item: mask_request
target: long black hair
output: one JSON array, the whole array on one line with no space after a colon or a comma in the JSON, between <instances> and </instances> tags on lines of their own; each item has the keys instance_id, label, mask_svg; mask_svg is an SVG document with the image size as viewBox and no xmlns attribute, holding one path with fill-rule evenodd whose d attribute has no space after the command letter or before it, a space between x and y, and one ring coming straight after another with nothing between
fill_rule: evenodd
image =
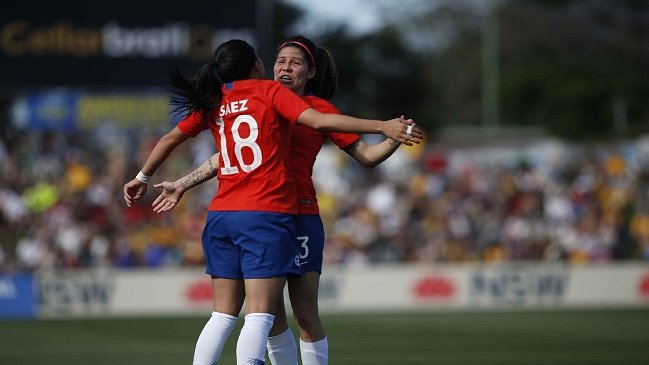
<instances>
[{"instance_id":1,"label":"long black hair","mask_svg":"<svg viewBox=\"0 0 649 365\"><path fill-rule=\"evenodd\" d=\"M174 112L186 115L193 112L199 112L205 117L209 116L220 104L222 96L221 86L226 83L248 78L258 58L254 49L250 44L242 40L235 39L223 43L216 49L210 61L201 67L195 77L185 78L177 67L171 70L169 74L169 81L172 91L171 103L174 107Z\"/></svg>"},{"instance_id":2,"label":"long black hair","mask_svg":"<svg viewBox=\"0 0 649 365\"><path fill-rule=\"evenodd\" d=\"M316 68L316 75L306 82L305 91L323 99L328 100L334 96L337 88L337 73L333 56L330 50L324 48L320 48L311 40L303 36L293 36L281 43L277 50L276 56L283 47L290 46L295 47L301 50L310 66Z\"/></svg>"}]
</instances>

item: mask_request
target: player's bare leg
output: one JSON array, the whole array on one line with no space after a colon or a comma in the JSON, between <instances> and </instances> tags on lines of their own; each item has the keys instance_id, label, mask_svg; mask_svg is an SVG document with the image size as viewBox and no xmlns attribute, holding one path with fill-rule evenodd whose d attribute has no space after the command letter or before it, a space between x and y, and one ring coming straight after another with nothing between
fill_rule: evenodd
<instances>
[{"instance_id":1,"label":"player's bare leg","mask_svg":"<svg viewBox=\"0 0 649 365\"><path fill-rule=\"evenodd\" d=\"M269 334L267 345L268 356L272 365L298 365L298 355L296 342L293 333L288 325L283 294L276 311L273 326Z\"/></svg>"},{"instance_id":2,"label":"player's bare leg","mask_svg":"<svg viewBox=\"0 0 649 365\"><path fill-rule=\"evenodd\" d=\"M243 365L257 363L254 361L263 361L265 357L268 335L273 325L276 310L279 302L283 294L283 289L286 282L286 277L273 277L275 278L257 279L245 279L245 283L246 301L245 305L246 309L246 315L244 324L237 342L237 365Z\"/></svg>"},{"instance_id":3,"label":"player's bare leg","mask_svg":"<svg viewBox=\"0 0 649 365\"><path fill-rule=\"evenodd\" d=\"M212 277L211 281L213 292L213 312L198 338L195 349L193 361L193 365L210 365L219 361L224 345L236 323L244 300L244 284L243 280L237 280Z\"/></svg>"},{"instance_id":4,"label":"player's bare leg","mask_svg":"<svg viewBox=\"0 0 649 365\"><path fill-rule=\"evenodd\" d=\"M325 332L320 319L318 305L318 291L319 287L320 273L314 271L305 273L302 277L291 277L288 282L289 292L293 313L299 329L300 335L300 344L301 356L303 365L326 365L328 362L328 343Z\"/></svg>"}]
</instances>

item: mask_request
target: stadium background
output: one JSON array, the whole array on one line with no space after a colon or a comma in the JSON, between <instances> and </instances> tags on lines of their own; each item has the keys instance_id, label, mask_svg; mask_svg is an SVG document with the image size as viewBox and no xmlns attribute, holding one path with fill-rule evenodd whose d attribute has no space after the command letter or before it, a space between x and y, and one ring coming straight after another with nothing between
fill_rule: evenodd
<instances>
[{"instance_id":1,"label":"stadium background","mask_svg":"<svg viewBox=\"0 0 649 365\"><path fill-rule=\"evenodd\" d=\"M324 23L312 37L334 50L342 83L334 102L347 114L381 118L406 113L428 132L424 145L401 149L385 163L372 170L363 169L338 149L327 145L320 154L314 174L327 234L321 304L331 343L331 357L339 364L507 364L511 363L638 364L649 360L647 305L649 301L649 69L649 4L644 1L378 1L385 25L367 34L354 34L342 24ZM278 40L301 31L302 8L279 1L204 2L192 0L178 4L146 4L120 1L93 4L75 0L61 3L9 1L0 17L0 315L0 363L51 364L156 362L160 364L187 361L210 304L209 281L204 277L200 238L205 210L216 186L210 182L186 195L181 205L169 214L155 216L149 207L156 190L150 189L143 203L127 210L121 196L122 185L134 175L156 140L178 120L170 114L164 75L175 64L188 71L202 62L222 40L242 37L256 46L269 68ZM154 181L180 176L213 154L212 140L206 135L185 146L157 172ZM222 361L232 361L233 344Z\"/></svg>"}]
</instances>

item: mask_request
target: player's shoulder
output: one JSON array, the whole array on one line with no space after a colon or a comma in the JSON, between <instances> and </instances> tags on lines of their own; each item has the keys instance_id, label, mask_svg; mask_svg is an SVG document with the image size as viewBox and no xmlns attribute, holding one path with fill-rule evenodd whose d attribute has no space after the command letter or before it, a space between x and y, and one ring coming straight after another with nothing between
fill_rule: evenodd
<instances>
[{"instance_id":1,"label":"player's shoulder","mask_svg":"<svg viewBox=\"0 0 649 365\"><path fill-rule=\"evenodd\" d=\"M327 100L318 97L313 95L304 95L302 98L308 105L321 112L326 113L330 113L341 114L337 107Z\"/></svg>"},{"instance_id":2,"label":"player's shoulder","mask_svg":"<svg viewBox=\"0 0 649 365\"><path fill-rule=\"evenodd\" d=\"M231 97L245 97L250 100L255 99L253 100L261 101L266 100L265 104L268 103L275 98L285 96L282 92L286 88L279 83L272 80L260 79L247 79L245 80L239 80L230 84L226 84L224 90L224 95L227 95Z\"/></svg>"},{"instance_id":3,"label":"player's shoulder","mask_svg":"<svg viewBox=\"0 0 649 365\"><path fill-rule=\"evenodd\" d=\"M188 113L188 114L181 118L181 120L177 123L180 124L191 124L200 123L204 121L204 119L202 116L203 114L199 111L192 111Z\"/></svg>"},{"instance_id":4,"label":"player's shoulder","mask_svg":"<svg viewBox=\"0 0 649 365\"><path fill-rule=\"evenodd\" d=\"M240 80L233 82L233 89L242 88L254 88L263 89L276 88L282 85L280 83L272 80L264 79L248 79L244 80Z\"/></svg>"}]
</instances>

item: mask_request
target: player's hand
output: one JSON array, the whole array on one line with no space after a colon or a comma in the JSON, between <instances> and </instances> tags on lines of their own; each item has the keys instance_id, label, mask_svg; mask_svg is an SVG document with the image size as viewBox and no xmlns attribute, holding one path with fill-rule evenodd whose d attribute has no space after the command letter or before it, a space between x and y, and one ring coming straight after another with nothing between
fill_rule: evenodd
<instances>
[{"instance_id":1,"label":"player's hand","mask_svg":"<svg viewBox=\"0 0 649 365\"><path fill-rule=\"evenodd\" d=\"M400 143L410 146L420 143L424 136L422 130L418 128L412 119L405 119L404 116L397 118L387 121L382 133L387 137L392 139Z\"/></svg>"},{"instance_id":2,"label":"player's hand","mask_svg":"<svg viewBox=\"0 0 649 365\"><path fill-rule=\"evenodd\" d=\"M134 179L125 184L123 190L124 198L128 207L130 207L136 202L142 198L146 192L147 188L147 184L139 180L134 178Z\"/></svg>"},{"instance_id":3,"label":"player's hand","mask_svg":"<svg viewBox=\"0 0 649 365\"><path fill-rule=\"evenodd\" d=\"M152 204L154 212L159 213L171 210L175 207L182 197L184 193L181 189L180 190L175 182L170 182L164 181L155 185L153 187L162 189L162 191Z\"/></svg>"}]
</instances>

